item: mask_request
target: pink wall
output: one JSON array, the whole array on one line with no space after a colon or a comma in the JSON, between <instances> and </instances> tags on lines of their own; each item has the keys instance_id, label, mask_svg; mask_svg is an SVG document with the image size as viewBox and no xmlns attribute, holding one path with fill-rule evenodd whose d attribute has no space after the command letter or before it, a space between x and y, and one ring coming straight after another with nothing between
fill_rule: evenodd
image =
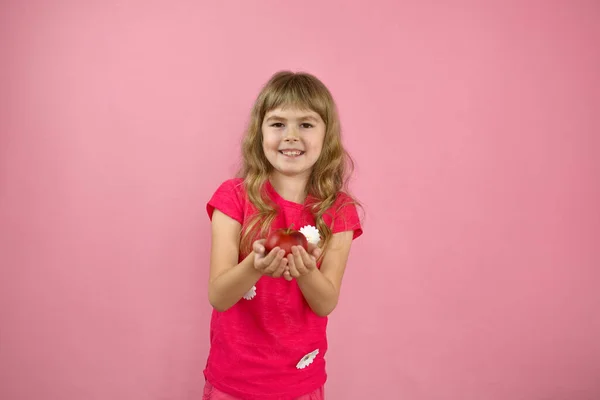
<instances>
[{"instance_id":1,"label":"pink wall","mask_svg":"<svg viewBox=\"0 0 600 400\"><path fill-rule=\"evenodd\" d=\"M600 255L596 247L600 233L599 121L600 97L600 3L592 1L519 3L462 1L451 6L397 1L355 2L209 1L148 2L4 1L0 7L0 337L0 400L160 400L199 399L208 341L209 306L206 293L210 226L203 207L214 189L235 170L239 139L255 94L272 72L285 67L315 72L330 86L339 103L348 147L359 165L352 189L366 205L365 235L354 244L340 305L331 318L328 393L331 400L600 400Z\"/></svg>"}]
</instances>

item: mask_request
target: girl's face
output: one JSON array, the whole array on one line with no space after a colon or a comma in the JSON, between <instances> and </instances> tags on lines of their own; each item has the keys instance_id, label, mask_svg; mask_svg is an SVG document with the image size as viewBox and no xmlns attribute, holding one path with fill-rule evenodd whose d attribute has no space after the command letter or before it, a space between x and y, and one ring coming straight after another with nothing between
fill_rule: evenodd
<instances>
[{"instance_id":1,"label":"girl's face","mask_svg":"<svg viewBox=\"0 0 600 400\"><path fill-rule=\"evenodd\" d=\"M300 176L308 178L321 153L326 129L324 122L318 114L310 110L302 110L295 108L278 108L266 113L262 124L263 150L267 159L277 172L286 176Z\"/></svg>"}]
</instances>

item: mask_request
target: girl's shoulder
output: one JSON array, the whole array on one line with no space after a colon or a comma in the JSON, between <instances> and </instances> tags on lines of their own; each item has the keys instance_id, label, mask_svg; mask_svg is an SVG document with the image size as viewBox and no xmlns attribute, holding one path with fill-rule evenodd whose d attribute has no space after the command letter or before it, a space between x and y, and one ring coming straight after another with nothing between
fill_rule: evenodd
<instances>
[{"instance_id":1,"label":"girl's shoulder","mask_svg":"<svg viewBox=\"0 0 600 400\"><path fill-rule=\"evenodd\" d=\"M339 191L336 195L336 197L331 207L330 206L330 211L334 211L332 212L336 213L346 209L355 210L359 203L349 194L344 191Z\"/></svg>"},{"instance_id":2,"label":"girl's shoulder","mask_svg":"<svg viewBox=\"0 0 600 400\"><path fill-rule=\"evenodd\" d=\"M212 218L213 209L218 209L241 223L243 220L245 206L247 202L247 195L244 188L244 183L242 178L232 178L224 181L217 187L206 206L208 214Z\"/></svg>"},{"instance_id":3,"label":"girl's shoulder","mask_svg":"<svg viewBox=\"0 0 600 400\"><path fill-rule=\"evenodd\" d=\"M236 178L231 178L224 181L219 185L217 190L222 189L239 191L244 189L244 182L243 178L235 177Z\"/></svg>"},{"instance_id":4,"label":"girl's shoulder","mask_svg":"<svg viewBox=\"0 0 600 400\"><path fill-rule=\"evenodd\" d=\"M356 203L356 202L352 196L344 191L339 191L336 196L336 199L335 203L342 204L352 203L352 204Z\"/></svg>"},{"instance_id":5,"label":"girl's shoulder","mask_svg":"<svg viewBox=\"0 0 600 400\"><path fill-rule=\"evenodd\" d=\"M243 178L236 178L238 177L224 180L216 189L213 196L219 196L217 195L226 196L233 196L237 197L239 201L244 201L247 197Z\"/></svg>"},{"instance_id":6,"label":"girl's shoulder","mask_svg":"<svg viewBox=\"0 0 600 400\"><path fill-rule=\"evenodd\" d=\"M332 226L332 233L335 233L350 230L355 232L353 238L359 237L363 232L361 221L361 218L358 212L360 205L351 195L343 191L337 193L336 198L331 207L324 213L323 218L326 224Z\"/></svg>"}]
</instances>

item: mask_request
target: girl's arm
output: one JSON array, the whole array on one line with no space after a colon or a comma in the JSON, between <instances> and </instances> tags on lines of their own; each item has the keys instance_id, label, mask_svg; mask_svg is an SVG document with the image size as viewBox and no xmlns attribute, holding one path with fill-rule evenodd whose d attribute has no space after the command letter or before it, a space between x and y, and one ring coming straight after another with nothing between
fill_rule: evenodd
<instances>
[{"instance_id":1,"label":"girl's arm","mask_svg":"<svg viewBox=\"0 0 600 400\"><path fill-rule=\"evenodd\" d=\"M353 231L347 231L333 234L330 242L322 261L320 269L317 269L314 263L314 257L309 256L306 252L298 248L295 255L291 259L289 263L291 268L304 269L304 273L297 277L297 282L304 296L312 310L319 316L327 316L334 310L338 302L342 280L346 266L353 238Z\"/></svg>"},{"instance_id":2,"label":"girl's arm","mask_svg":"<svg viewBox=\"0 0 600 400\"><path fill-rule=\"evenodd\" d=\"M285 252L276 247L267 256L262 241L256 241L253 245L253 250L242 262L238 263L239 255L239 240L241 232L241 224L215 208L212 217L212 236L208 293L210 304L218 311L225 311L239 301L256 283L262 275L267 275L277 277L281 276L287 264L287 259L283 258Z\"/></svg>"},{"instance_id":3,"label":"girl's arm","mask_svg":"<svg viewBox=\"0 0 600 400\"><path fill-rule=\"evenodd\" d=\"M215 208L213 214L211 228L212 232L211 241L210 270L208 292L209 302L217 311L224 311L228 309L241 299L261 277L261 273L254 268L254 253L250 253L242 262L238 264L239 250L239 241L241 230L241 224Z\"/></svg>"}]
</instances>

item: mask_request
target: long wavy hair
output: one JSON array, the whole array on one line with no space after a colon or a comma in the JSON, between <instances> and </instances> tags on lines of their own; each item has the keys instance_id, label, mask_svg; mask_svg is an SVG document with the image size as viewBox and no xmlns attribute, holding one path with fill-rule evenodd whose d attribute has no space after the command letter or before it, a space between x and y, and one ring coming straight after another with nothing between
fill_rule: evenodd
<instances>
[{"instance_id":1,"label":"long wavy hair","mask_svg":"<svg viewBox=\"0 0 600 400\"><path fill-rule=\"evenodd\" d=\"M308 73L295 73L288 71L280 71L273 75L260 92L253 106L247 130L242 142L242 163L238 176L243 178L243 183L250 200L257 210L242 230L240 248L243 254L250 254L253 240L266 237L277 214L277 207L269 198L265 190L265 184L273 168L265 156L262 144L263 136L261 127L266 113L281 107L293 107L306 110L311 110L319 114L326 126L322 151L312 170L307 186L307 194L316 200L310 203L310 209L315 219L316 226L322 237L319 247L326 249L332 235L331 228L324 222L323 215L328 212L336 200L338 193L342 191L346 193L355 205L359 203L348 193L348 181L354 168L354 162L342 144L340 122L336 105L328 88L316 77Z\"/></svg>"}]
</instances>

